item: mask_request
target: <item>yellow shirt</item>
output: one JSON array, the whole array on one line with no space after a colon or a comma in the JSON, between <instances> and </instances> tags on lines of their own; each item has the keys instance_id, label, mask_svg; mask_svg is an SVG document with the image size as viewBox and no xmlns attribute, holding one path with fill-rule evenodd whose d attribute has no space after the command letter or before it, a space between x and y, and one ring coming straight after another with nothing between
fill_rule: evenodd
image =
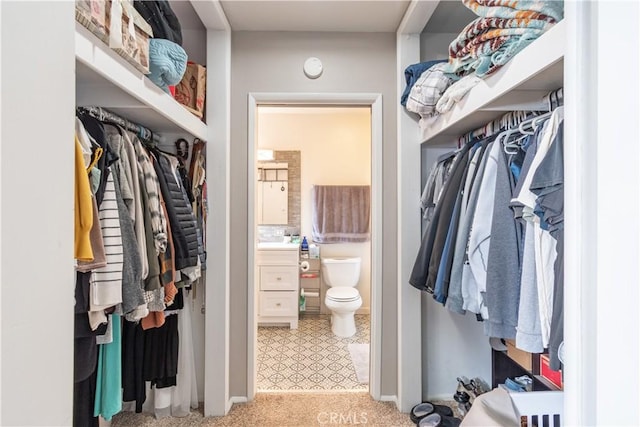
<instances>
[{"instance_id":1,"label":"yellow shirt","mask_svg":"<svg viewBox=\"0 0 640 427\"><path fill-rule=\"evenodd\" d=\"M90 186L89 179L84 163L82 148L76 136L75 141L75 242L74 257L79 260L89 261L93 261L93 253L90 240L90 234L93 224L93 217L92 194Z\"/></svg>"}]
</instances>

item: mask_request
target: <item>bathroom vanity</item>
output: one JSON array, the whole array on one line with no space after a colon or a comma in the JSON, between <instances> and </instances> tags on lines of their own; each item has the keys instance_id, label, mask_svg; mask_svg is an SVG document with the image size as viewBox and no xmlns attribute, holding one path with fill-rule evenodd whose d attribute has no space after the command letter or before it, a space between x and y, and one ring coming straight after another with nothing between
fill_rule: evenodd
<instances>
[{"instance_id":1,"label":"bathroom vanity","mask_svg":"<svg viewBox=\"0 0 640 427\"><path fill-rule=\"evenodd\" d=\"M299 295L299 245L291 243L258 243L256 254L257 269L256 274L257 281L258 319L258 324L289 324L291 329L297 329L298 325Z\"/></svg>"}]
</instances>

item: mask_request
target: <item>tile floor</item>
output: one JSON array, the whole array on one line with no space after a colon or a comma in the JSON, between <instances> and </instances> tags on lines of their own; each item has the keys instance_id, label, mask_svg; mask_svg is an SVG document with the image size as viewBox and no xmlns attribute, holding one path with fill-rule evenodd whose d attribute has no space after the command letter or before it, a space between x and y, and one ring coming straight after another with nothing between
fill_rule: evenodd
<instances>
[{"instance_id":1,"label":"tile floor","mask_svg":"<svg viewBox=\"0 0 640 427\"><path fill-rule=\"evenodd\" d=\"M312 390L368 390L368 384L359 383L348 349L348 343L370 343L370 324L369 315L355 315L357 333L351 338L340 338L333 335L330 325L330 315L317 315L303 314L300 319L297 331L285 327L258 326L257 391Z\"/></svg>"}]
</instances>

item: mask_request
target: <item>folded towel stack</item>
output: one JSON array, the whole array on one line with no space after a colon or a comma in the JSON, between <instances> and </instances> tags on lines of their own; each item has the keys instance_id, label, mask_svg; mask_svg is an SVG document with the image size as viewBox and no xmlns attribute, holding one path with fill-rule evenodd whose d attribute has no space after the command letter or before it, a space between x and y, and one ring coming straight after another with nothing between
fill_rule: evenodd
<instances>
[{"instance_id":1,"label":"folded towel stack","mask_svg":"<svg viewBox=\"0 0 640 427\"><path fill-rule=\"evenodd\" d=\"M563 18L563 1L507 0L463 0L464 5L476 13L479 17L466 26L455 40L449 45L449 63L446 72L454 73L460 76L474 73L479 77L484 77L494 72L509 61L516 54Z\"/></svg>"}]
</instances>

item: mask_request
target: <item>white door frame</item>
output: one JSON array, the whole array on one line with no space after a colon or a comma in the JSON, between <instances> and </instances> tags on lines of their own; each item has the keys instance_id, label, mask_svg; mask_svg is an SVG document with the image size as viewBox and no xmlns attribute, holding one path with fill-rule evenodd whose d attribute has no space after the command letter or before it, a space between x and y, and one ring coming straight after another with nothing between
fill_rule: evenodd
<instances>
[{"instance_id":1,"label":"white door frame","mask_svg":"<svg viewBox=\"0 0 640 427\"><path fill-rule=\"evenodd\" d=\"M257 145L256 136L256 112L259 105L371 106L371 195L372 217L371 250L372 254L371 267L371 324L370 381L369 393L376 400L380 400L381 361L382 303L381 299L382 291L382 149L382 95L378 93L248 93L248 221L247 225L248 233L247 249L248 259L248 282L247 381L248 400L253 400L256 392L256 353L257 315L255 295L255 269L250 267L255 266L256 231L255 218L255 191L256 173L255 166Z\"/></svg>"}]
</instances>

